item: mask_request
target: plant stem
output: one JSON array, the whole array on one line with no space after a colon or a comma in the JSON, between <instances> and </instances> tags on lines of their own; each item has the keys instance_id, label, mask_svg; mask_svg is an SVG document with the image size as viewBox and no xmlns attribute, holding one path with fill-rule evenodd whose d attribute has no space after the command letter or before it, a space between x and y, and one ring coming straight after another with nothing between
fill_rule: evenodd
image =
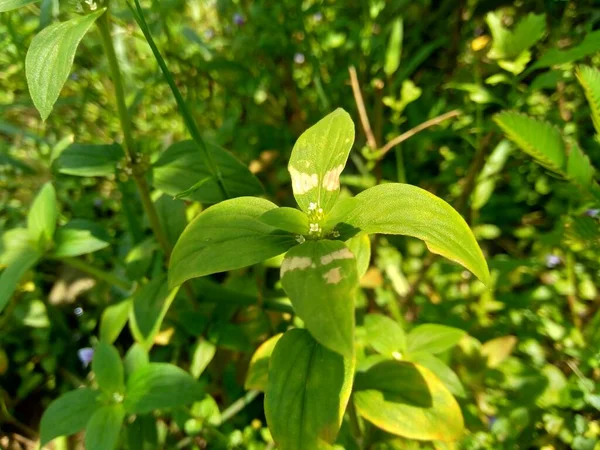
<instances>
[{"instance_id":1,"label":"plant stem","mask_svg":"<svg viewBox=\"0 0 600 450\"><path fill-rule=\"evenodd\" d=\"M224 410L221 416L221 423L226 422L238 413L250 403L261 393L256 390L250 390L242 397L237 400Z\"/></svg>"},{"instance_id":2,"label":"plant stem","mask_svg":"<svg viewBox=\"0 0 600 450\"><path fill-rule=\"evenodd\" d=\"M125 291L130 291L132 286L129 281L121 279L113 274L93 266L81 259L71 258L62 258L59 260L74 268L90 275L99 280L104 281Z\"/></svg>"},{"instance_id":3,"label":"plant stem","mask_svg":"<svg viewBox=\"0 0 600 450\"><path fill-rule=\"evenodd\" d=\"M98 18L97 22L108 61L114 86L117 108L123 134L124 145L125 153L131 167L133 179L138 189L142 202L144 210L147 216L152 230L168 261L172 249L163 229L156 209L150 197L150 190L144 172L140 168L141 159L136 151L132 131L132 126L125 100L125 95L120 68L116 55L110 31L110 21L109 10L104 14Z\"/></svg>"}]
</instances>

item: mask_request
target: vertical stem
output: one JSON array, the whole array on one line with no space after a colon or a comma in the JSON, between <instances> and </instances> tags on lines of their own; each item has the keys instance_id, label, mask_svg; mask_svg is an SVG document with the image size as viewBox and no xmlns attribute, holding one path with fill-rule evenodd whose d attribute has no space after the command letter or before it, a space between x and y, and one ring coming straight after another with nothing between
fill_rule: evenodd
<instances>
[{"instance_id":1,"label":"vertical stem","mask_svg":"<svg viewBox=\"0 0 600 450\"><path fill-rule=\"evenodd\" d=\"M118 113L121 124L123 135L125 153L132 170L132 177L137 187L142 201L143 207L148 219L153 232L167 259L170 257L171 247L162 226L156 209L151 199L149 187L143 170L143 166L140 168L141 159L136 151L132 131L132 125L125 101L125 95L120 68L115 52L112 39L110 32L110 22L109 9L97 21L109 65L114 86Z\"/></svg>"}]
</instances>

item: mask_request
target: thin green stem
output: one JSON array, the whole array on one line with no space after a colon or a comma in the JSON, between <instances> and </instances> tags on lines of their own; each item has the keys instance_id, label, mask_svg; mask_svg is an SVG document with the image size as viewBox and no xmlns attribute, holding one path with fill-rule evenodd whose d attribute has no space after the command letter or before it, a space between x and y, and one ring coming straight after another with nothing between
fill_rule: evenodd
<instances>
[{"instance_id":1,"label":"thin green stem","mask_svg":"<svg viewBox=\"0 0 600 450\"><path fill-rule=\"evenodd\" d=\"M124 147L126 155L132 170L132 176L135 182L139 192L144 210L148 218L150 225L155 236L164 253L167 260L170 256L171 250L171 246L164 231L156 209L150 197L150 190L142 167L140 167L141 159L136 150L132 132L132 125L125 100L125 95L120 68L116 55L110 31L110 20L109 9L97 21L109 65L114 86L118 113L123 133Z\"/></svg>"},{"instance_id":2,"label":"thin green stem","mask_svg":"<svg viewBox=\"0 0 600 450\"><path fill-rule=\"evenodd\" d=\"M249 390L244 396L237 400L224 410L221 416L221 424L229 420L243 409L257 397L261 392L254 390Z\"/></svg>"},{"instance_id":3,"label":"thin green stem","mask_svg":"<svg viewBox=\"0 0 600 450\"><path fill-rule=\"evenodd\" d=\"M125 291L129 291L132 287L132 284L127 280L122 279L113 274L93 266L81 259L71 258L62 258L61 261L72 267L88 274L101 281L104 281Z\"/></svg>"},{"instance_id":4,"label":"thin green stem","mask_svg":"<svg viewBox=\"0 0 600 450\"><path fill-rule=\"evenodd\" d=\"M226 199L231 197L223 181L222 174L218 167L213 160L209 150L204 141L197 125L185 101L174 80L173 76L154 41L144 17L143 12L138 0L134 0L135 4L135 8L128 3L136 21L143 33L172 92L189 133L200 149L207 165L210 171L216 179L223 195Z\"/></svg>"}]
</instances>

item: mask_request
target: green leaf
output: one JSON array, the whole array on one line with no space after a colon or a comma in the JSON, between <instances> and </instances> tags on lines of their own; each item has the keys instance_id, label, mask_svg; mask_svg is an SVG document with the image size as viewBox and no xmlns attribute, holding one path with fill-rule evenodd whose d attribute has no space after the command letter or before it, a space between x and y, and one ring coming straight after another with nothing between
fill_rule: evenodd
<instances>
[{"instance_id":1,"label":"green leaf","mask_svg":"<svg viewBox=\"0 0 600 450\"><path fill-rule=\"evenodd\" d=\"M560 65L572 62L593 54L600 50L600 30L587 33L582 42L565 50L554 48L547 50L536 62L533 66L533 68L545 68L553 66Z\"/></svg>"},{"instance_id":2,"label":"green leaf","mask_svg":"<svg viewBox=\"0 0 600 450\"><path fill-rule=\"evenodd\" d=\"M340 427L352 387L354 359L345 359L340 355L325 348L315 341L306 330L294 329L285 333L278 342L272 354L265 397L265 412L270 431L280 450L324 449L334 442Z\"/></svg>"},{"instance_id":3,"label":"green leaf","mask_svg":"<svg viewBox=\"0 0 600 450\"><path fill-rule=\"evenodd\" d=\"M594 174L595 170L590 161L589 157L585 154L583 152L575 142L570 147L567 163L566 172L568 178L577 185L583 189L591 189L594 182Z\"/></svg>"},{"instance_id":4,"label":"green leaf","mask_svg":"<svg viewBox=\"0 0 600 450\"><path fill-rule=\"evenodd\" d=\"M28 50L25 63L27 80L31 97L43 120L47 119L69 75L77 48L81 40L98 17L103 14L106 8L102 8L95 12L63 22L48 26L34 37Z\"/></svg>"},{"instance_id":5,"label":"green leaf","mask_svg":"<svg viewBox=\"0 0 600 450\"><path fill-rule=\"evenodd\" d=\"M217 203L226 199L221 191L217 180L212 174L200 150L194 141L184 141L173 144L161 154L159 158L153 165L153 183L156 188L172 196L176 196L194 186L197 182L209 178L199 187L191 191L185 198L205 203ZM260 195L264 192L259 180L240 161L227 151L213 144L206 144L214 162L218 167L230 198L243 196Z\"/></svg>"},{"instance_id":6,"label":"green leaf","mask_svg":"<svg viewBox=\"0 0 600 450\"><path fill-rule=\"evenodd\" d=\"M369 268L371 255L371 242L368 234L364 234L360 233L349 239L345 243L355 256L357 261L358 279L362 278Z\"/></svg>"},{"instance_id":7,"label":"green leaf","mask_svg":"<svg viewBox=\"0 0 600 450\"><path fill-rule=\"evenodd\" d=\"M367 233L398 234L411 236L424 240L430 251L443 256L462 265L475 274L484 284L488 283L489 273L486 261L472 232L462 217L445 201L420 188L406 184L390 183L376 186L363 191L354 198L355 207L348 212L337 228L344 235L348 233L352 235L360 231ZM335 207L331 214L336 214Z\"/></svg>"},{"instance_id":8,"label":"green leaf","mask_svg":"<svg viewBox=\"0 0 600 450\"><path fill-rule=\"evenodd\" d=\"M471 207L475 210L481 209L488 201L495 188L496 183L496 179L502 171L506 162L514 147L508 140L504 139L498 143L488 158L483 168L477 178L477 182L472 194L471 201Z\"/></svg>"},{"instance_id":9,"label":"green leaf","mask_svg":"<svg viewBox=\"0 0 600 450\"><path fill-rule=\"evenodd\" d=\"M125 373L127 378L136 371L140 368L145 366L149 364L149 355L147 350L140 344L136 342L130 347L125 356L124 361L124 365Z\"/></svg>"},{"instance_id":10,"label":"green leaf","mask_svg":"<svg viewBox=\"0 0 600 450\"><path fill-rule=\"evenodd\" d=\"M154 450L161 447L159 446L156 420L152 415L148 414L149 415L137 415L134 421L128 425L127 430L128 445L129 450Z\"/></svg>"},{"instance_id":11,"label":"green leaf","mask_svg":"<svg viewBox=\"0 0 600 450\"><path fill-rule=\"evenodd\" d=\"M58 210L56 197L56 193L52 184L48 182L42 188L35 198L29 211L27 219L29 232L32 240L40 245L40 249L44 249L53 239L54 234L58 217Z\"/></svg>"},{"instance_id":12,"label":"green leaf","mask_svg":"<svg viewBox=\"0 0 600 450\"><path fill-rule=\"evenodd\" d=\"M11 251L10 258L3 254L2 263L8 265L0 274L0 313L9 301L23 275L32 267L37 263L41 256L39 252L29 247L23 247L19 249Z\"/></svg>"},{"instance_id":13,"label":"green leaf","mask_svg":"<svg viewBox=\"0 0 600 450\"><path fill-rule=\"evenodd\" d=\"M198 341L193 350L192 359L190 363L190 372L194 378L198 379L203 372L214 357L217 349L217 346L211 341L201 337Z\"/></svg>"},{"instance_id":14,"label":"green leaf","mask_svg":"<svg viewBox=\"0 0 600 450\"><path fill-rule=\"evenodd\" d=\"M56 162L60 173L77 176L88 177L107 177L115 174L117 165L125 156L122 148L118 143L100 145L84 144L77 144L75 143L68 146L60 155Z\"/></svg>"},{"instance_id":15,"label":"green leaf","mask_svg":"<svg viewBox=\"0 0 600 450\"><path fill-rule=\"evenodd\" d=\"M384 73L389 77L399 68L402 52L403 30L403 19L400 17L393 22L392 28L386 52L384 67Z\"/></svg>"},{"instance_id":16,"label":"green leaf","mask_svg":"<svg viewBox=\"0 0 600 450\"><path fill-rule=\"evenodd\" d=\"M313 212L318 214L327 213L334 205L339 194L339 177L345 165L354 141L354 125L348 113L341 109L337 109L304 132L295 143L289 162L288 167L291 176L294 195L298 204L302 210L308 213Z\"/></svg>"},{"instance_id":17,"label":"green leaf","mask_svg":"<svg viewBox=\"0 0 600 450\"><path fill-rule=\"evenodd\" d=\"M481 348L481 355L487 358L487 365L491 368L495 368L508 358L514 349L517 343L517 337L508 335L510 336L504 336L493 339L484 343Z\"/></svg>"},{"instance_id":18,"label":"green leaf","mask_svg":"<svg viewBox=\"0 0 600 450\"><path fill-rule=\"evenodd\" d=\"M397 361L385 361L375 365L365 372L357 373L353 397L358 413L373 424L387 432L412 439L450 441L458 439L462 435L464 426L461 410L457 402L440 380L427 369L412 363Z\"/></svg>"},{"instance_id":19,"label":"green leaf","mask_svg":"<svg viewBox=\"0 0 600 450\"><path fill-rule=\"evenodd\" d=\"M281 266L281 276L282 286L292 302L297 315L301 318L314 338L326 347L351 358L354 351L354 299L358 281L356 259L350 250L340 241L319 240L317 241L308 241L288 251Z\"/></svg>"},{"instance_id":20,"label":"green leaf","mask_svg":"<svg viewBox=\"0 0 600 450\"><path fill-rule=\"evenodd\" d=\"M133 307L130 312L130 326L133 335L137 341L148 349L153 345L154 338L159 331L163 320L178 291L178 287L169 291L166 276L159 276L137 291L133 300Z\"/></svg>"},{"instance_id":21,"label":"green leaf","mask_svg":"<svg viewBox=\"0 0 600 450\"><path fill-rule=\"evenodd\" d=\"M100 250L109 246L108 240L110 239L104 228L98 224L87 220L75 219L57 230L54 238L55 242L55 246L52 251L52 256L59 258L72 257L90 253Z\"/></svg>"},{"instance_id":22,"label":"green leaf","mask_svg":"<svg viewBox=\"0 0 600 450\"><path fill-rule=\"evenodd\" d=\"M409 355L409 360L430 370L446 387L452 394L458 397L465 398L466 394L463 386L455 372L439 358L431 354L423 352Z\"/></svg>"},{"instance_id":23,"label":"green leaf","mask_svg":"<svg viewBox=\"0 0 600 450\"><path fill-rule=\"evenodd\" d=\"M125 410L121 404L114 404L101 407L94 413L86 427L85 440L85 446L87 450L114 450L117 446L121 429L125 415Z\"/></svg>"},{"instance_id":24,"label":"green leaf","mask_svg":"<svg viewBox=\"0 0 600 450\"><path fill-rule=\"evenodd\" d=\"M36 2L40 0L0 0L0 12L3 12L13 10L29 4Z\"/></svg>"},{"instance_id":25,"label":"green leaf","mask_svg":"<svg viewBox=\"0 0 600 450\"><path fill-rule=\"evenodd\" d=\"M101 341L111 344L117 339L127 322L132 304L131 299L127 299L117 303L106 307L102 313L100 324L100 329L99 333Z\"/></svg>"},{"instance_id":26,"label":"green leaf","mask_svg":"<svg viewBox=\"0 0 600 450\"><path fill-rule=\"evenodd\" d=\"M44 446L56 437L74 434L83 429L99 406L96 400L97 392L87 388L80 388L65 394L53 401L44 412L40 425L40 435L41 445Z\"/></svg>"},{"instance_id":27,"label":"green leaf","mask_svg":"<svg viewBox=\"0 0 600 450\"><path fill-rule=\"evenodd\" d=\"M169 283L171 287L179 285L188 279L249 266L283 253L298 243L292 235L276 229L262 222L259 216L277 206L267 200L250 197L243 197L224 201L205 210L188 225L175 246L171 257L169 269Z\"/></svg>"},{"instance_id":28,"label":"green leaf","mask_svg":"<svg viewBox=\"0 0 600 450\"><path fill-rule=\"evenodd\" d=\"M127 392L124 403L126 411L131 414L141 414L148 413L156 409L162 409L173 408L190 404L201 399L204 394L201 385L189 374L183 370L171 364L163 363L150 363L137 369L130 376L127 382Z\"/></svg>"},{"instance_id":29,"label":"green leaf","mask_svg":"<svg viewBox=\"0 0 600 450\"><path fill-rule=\"evenodd\" d=\"M378 352L389 357L402 358L406 350L406 337L404 331L397 322L390 318L379 314L369 314L365 316L364 325L366 333L366 342Z\"/></svg>"},{"instance_id":30,"label":"green leaf","mask_svg":"<svg viewBox=\"0 0 600 450\"><path fill-rule=\"evenodd\" d=\"M244 387L248 390L254 390L265 391L268 384L268 376L270 359L277 343L284 334L280 333L273 336L261 344L252 356L246 377Z\"/></svg>"},{"instance_id":31,"label":"green leaf","mask_svg":"<svg viewBox=\"0 0 600 450\"><path fill-rule=\"evenodd\" d=\"M600 135L600 70L587 66L582 65L578 67L576 72L577 78L584 90L585 95L590 107L592 115L592 118L597 134Z\"/></svg>"},{"instance_id":32,"label":"green leaf","mask_svg":"<svg viewBox=\"0 0 600 450\"><path fill-rule=\"evenodd\" d=\"M281 208L271 209L260 216L261 221L275 228L299 235L306 235L309 231L309 220L307 215L298 209L286 207L279 207Z\"/></svg>"},{"instance_id":33,"label":"green leaf","mask_svg":"<svg viewBox=\"0 0 600 450\"><path fill-rule=\"evenodd\" d=\"M504 59L513 60L537 43L546 33L546 20L545 15L538 15L531 13L523 17L512 30L505 28L502 24L502 18L500 13L491 12L487 14L485 19L490 29L493 39L492 47L487 56L493 59Z\"/></svg>"},{"instance_id":34,"label":"green leaf","mask_svg":"<svg viewBox=\"0 0 600 450\"><path fill-rule=\"evenodd\" d=\"M407 337L407 349L409 353L425 352L435 354L440 353L454 346L466 335L465 331L455 328L443 325L433 324L424 324L416 327L411 330Z\"/></svg>"},{"instance_id":35,"label":"green leaf","mask_svg":"<svg viewBox=\"0 0 600 450\"><path fill-rule=\"evenodd\" d=\"M94 350L94 354L92 362L92 370L95 375L95 379L99 387L108 394L122 394L124 391L124 367L117 349L104 341L100 341Z\"/></svg>"},{"instance_id":36,"label":"green leaf","mask_svg":"<svg viewBox=\"0 0 600 450\"><path fill-rule=\"evenodd\" d=\"M176 200L166 195L162 195L154 202L161 223L169 241L174 246L187 224L184 201Z\"/></svg>"},{"instance_id":37,"label":"green leaf","mask_svg":"<svg viewBox=\"0 0 600 450\"><path fill-rule=\"evenodd\" d=\"M565 165L566 153L564 142L558 129L554 126L548 123L536 120L520 113L506 111L495 115L494 120L506 134L508 138L515 142L522 150L530 155L540 164L548 169L558 173L562 172Z\"/></svg>"}]
</instances>

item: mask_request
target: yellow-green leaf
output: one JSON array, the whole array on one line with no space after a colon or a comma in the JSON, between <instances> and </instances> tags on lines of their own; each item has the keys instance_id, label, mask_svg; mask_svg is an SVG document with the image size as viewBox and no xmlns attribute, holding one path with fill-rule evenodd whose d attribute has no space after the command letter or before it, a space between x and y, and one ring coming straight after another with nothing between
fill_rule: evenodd
<instances>
[{"instance_id":1,"label":"yellow-green leaf","mask_svg":"<svg viewBox=\"0 0 600 450\"><path fill-rule=\"evenodd\" d=\"M300 208L306 212L312 212L322 210L325 214L332 208L339 194L339 177L346 164L347 159L354 141L354 124L348 113L341 109L337 109L304 132L295 143L289 162L288 167L292 180L294 195Z\"/></svg>"},{"instance_id":2,"label":"yellow-green leaf","mask_svg":"<svg viewBox=\"0 0 600 450\"><path fill-rule=\"evenodd\" d=\"M354 298L358 280L356 259L350 250L340 241L318 240L320 241L309 241L290 250L286 255L281 267L281 278L283 287L290 298L297 314L303 321L314 338L327 348L349 357L353 356L354 316Z\"/></svg>"},{"instance_id":3,"label":"yellow-green leaf","mask_svg":"<svg viewBox=\"0 0 600 450\"><path fill-rule=\"evenodd\" d=\"M277 343L283 334L279 333L261 344L252 356L244 387L249 390L252 389L262 391L266 389L268 380L269 364L272 353Z\"/></svg>"},{"instance_id":4,"label":"yellow-green leaf","mask_svg":"<svg viewBox=\"0 0 600 450\"><path fill-rule=\"evenodd\" d=\"M407 235L424 240L430 251L443 256L462 265L475 274L484 284L488 283L489 271L483 254L471 230L459 213L443 200L420 188L406 184L390 183L370 188L358 194L350 204L354 203L354 207L349 210L336 228L344 233L354 233L358 232ZM347 202L339 202L340 208L347 208ZM334 207L331 215L337 215Z\"/></svg>"},{"instance_id":5,"label":"yellow-green leaf","mask_svg":"<svg viewBox=\"0 0 600 450\"><path fill-rule=\"evenodd\" d=\"M463 419L460 407L452 395L438 378L429 370L416 364L398 361L385 361L375 365L365 372L357 374L355 382L355 390L353 397L358 413L376 426L390 433L413 439L451 441L461 437L464 427Z\"/></svg>"}]
</instances>

